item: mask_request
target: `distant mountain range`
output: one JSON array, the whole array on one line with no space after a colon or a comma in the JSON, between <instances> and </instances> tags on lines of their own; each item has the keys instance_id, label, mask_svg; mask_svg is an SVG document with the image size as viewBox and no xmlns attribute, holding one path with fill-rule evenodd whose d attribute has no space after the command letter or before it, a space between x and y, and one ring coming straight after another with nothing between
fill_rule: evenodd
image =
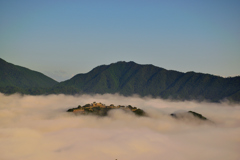
<instances>
[{"instance_id":1,"label":"distant mountain range","mask_svg":"<svg viewBox=\"0 0 240 160\"><path fill-rule=\"evenodd\" d=\"M14 65L0 59L0 92L9 94L17 92L25 94L61 94L59 93L68 94L85 94L83 93L91 94L118 93L127 96L135 94L142 96L160 97L166 99L170 98L177 100L208 100L214 102L218 102L224 99L234 102L240 102L240 76L227 78L206 74L191 72L184 73L165 69L151 65L141 65L134 62L119 62L108 65L102 65L95 68L89 72L84 74L78 74L68 80L59 83L48 77L38 72L30 70L26 68Z\"/></svg>"}]
</instances>

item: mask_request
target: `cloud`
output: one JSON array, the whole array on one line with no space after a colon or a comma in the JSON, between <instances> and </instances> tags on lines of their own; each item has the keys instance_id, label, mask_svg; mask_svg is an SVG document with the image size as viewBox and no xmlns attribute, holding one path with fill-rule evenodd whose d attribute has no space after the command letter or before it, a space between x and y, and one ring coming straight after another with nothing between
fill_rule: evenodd
<instances>
[{"instance_id":1,"label":"cloud","mask_svg":"<svg viewBox=\"0 0 240 160\"><path fill-rule=\"evenodd\" d=\"M36 96L22 96L17 94L9 96L0 94L0 155L1 159L13 160L16 159L32 160L53 159L63 160L68 159L87 160L99 159L122 160L144 160L149 159L153 160L166 159L191 160L193 159L198 160L203 159L208 160L212 159L225 160L236 160L240 159L239 149L240 147L240 105L230 105L226 103L219 104L206 102L200 103L190 101L182 102L174 102L148 97L141 98L137 96L130 97L126 97L115 94L70 96L62 95ZM66 110L76 106L94 102L94 101L106 104L125 105L129 104L143 109L148 113L149 117L138 117L130 113L126 113L120 110L111 111L107 117L85 116L77 116L72 113L67 113ZM169 114L181 110L191 110L200 113L215 123L200 123L192 118L182 121L177 120L169 116Z\"/></svg>"}]
</instances>

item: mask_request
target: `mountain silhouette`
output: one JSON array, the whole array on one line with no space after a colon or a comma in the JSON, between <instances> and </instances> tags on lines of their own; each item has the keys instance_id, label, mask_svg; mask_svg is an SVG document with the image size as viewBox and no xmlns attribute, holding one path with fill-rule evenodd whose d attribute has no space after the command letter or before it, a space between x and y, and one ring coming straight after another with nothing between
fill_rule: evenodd
<instances>
[{"instance_id":1,"label":"mountain silhouette","mask_svg":"<svg viewBox=\"0 0 240 160\"><path fill-rule=\"evenodd\" d=\"M112 93L110 94L118 93L126 96L130 96L136 94L142 96L146 96L159 97L164 99L183 100L196 100L201 101L206 100L214 102L219 102L222 100L226 99L232 102L240 102L240 76L225 78L218 76L207 74L191 72L185 73L171 70L167 70L153 65L141 65L134 62L126 62L122 61L108 65L101 65L84 74L78 74L68 80L59 83L41 73L22 67L11 64L1 59L0 60L0 92L9 94L17 92L25 94L72 94L70 95L79 94L99 94Z\"/></svg>"},{"instance_id":2,"label":"mountain silhouette","mask_svg":"<svg viewBox=\"0 0 240 160\"><path fill-rule=\"evenodd\" d=\"M151 65L141 65L134 62L119 62L108 65L102 65L97 67L85 74L77 74L72 78L58 84L52 89L52 93L61 93L61 89L72 88L69 93L66 91L67 94L76 93L97 93L101 94L108 93L119 93L126 96L137 94L141 96L148 96L159 97L167 99L167 98L183 100L209 100L215 102L227 98L235 101L240 99L240 77L226 78L221 77L208 74L190 72L184 73L176 71L168 70Z\"/></svg>"},{"instance_id":3,"label":"mountain silhouette","mask_svg":"<svg viewBox=\"0 0 240 160\"><path fill-rule=\"evenodd\" d=\"M13 93L17 92L28 93L32 90L40 90L48 88L53 86L57 84L58 82L50 78L39 72L28 69L24 67L19 66L9 63L4 60L0 58L0 91L4 93Z\"/></svg>"}]
</instances>

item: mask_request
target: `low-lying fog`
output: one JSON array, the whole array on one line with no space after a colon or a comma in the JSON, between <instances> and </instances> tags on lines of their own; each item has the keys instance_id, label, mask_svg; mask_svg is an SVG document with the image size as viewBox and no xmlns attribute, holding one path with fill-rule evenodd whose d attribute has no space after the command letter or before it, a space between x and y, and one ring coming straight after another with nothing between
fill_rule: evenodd
<instances>
[{"instance_id":1,"label":"low-lying fog","mask_svg":"<svg viewBox=\"0 0 240 160\"><path fill-rule=\"evenodd\" d=\"M9 96L0 94L0 160L64 160L68 159L75 160L149 160L219 160L240 160L240 105L230 105L227 103L218 104L203 102L205 103L189 102L174 102L158 99L134 97L126 97L108 94L102 95L94 95L70 96L60 95L38 96L21 96L17 94ZM65 111L68 109L96 101L108 105L112 104L117 105L131 105L142 109L148 113L149 117L138 117L129 113L127 114L120 110L111 111L107 117L75 115ZM211 120L211 122L202 122L193 118L180 120L175 119L169 116L169 114L181 110L191 110L201 114Z\"/></svg>"}]
</instances>

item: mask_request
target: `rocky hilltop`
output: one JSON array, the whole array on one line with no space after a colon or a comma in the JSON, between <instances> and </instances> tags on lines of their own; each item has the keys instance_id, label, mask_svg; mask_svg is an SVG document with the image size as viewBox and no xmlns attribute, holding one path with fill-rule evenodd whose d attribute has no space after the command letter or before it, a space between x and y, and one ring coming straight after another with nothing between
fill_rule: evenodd
<instances>
[{"instance_id":1,"label":"rocky hilltop","mask_svg":"<svg viewBox=\"0 0 240 160\"><path fill-rule=\"evenodd\" d=\"M139 116L143 116L146 115L144 111L136 107L133 107L130 105L127 106L119 105L116 106L112 104L108 106L104 104L100 103L92 102L94 103L88 104L83 105L85 106L80 106L80 105L76 108L72 108L67 110L67 112L72 112L76 114L85 115L91 114L93 115L106 116L108 112L109 111L115 109L121 109L127 112L132 112Z\"/></svg>"},{"instance_id":2,"label":"rocky hilltop","mask_svg":"<svg viewBox=\"0 0 240 160\"><path fill-rule=\"evenodd\" d=\"M103 116L107 116L109 111L112 110L116 109L120 109L126 112L131 112L138 116L148 116L145 111L136 107L132 107L131 105L123 106L124 105L120 105L114 106L116 105L112 104L108 106L104 104L94 102L90 104L86 104L83 106L79 105L79 106L75 108L71 108L67 110L67 112L71 112L77 115L92 115ZM170 116L176 119L181 120L192 120L209 121L207 118L200 114L196 112L192 111L180 111L182 112L177 112L170 114Z\"/></svg>"}]
</instances>

